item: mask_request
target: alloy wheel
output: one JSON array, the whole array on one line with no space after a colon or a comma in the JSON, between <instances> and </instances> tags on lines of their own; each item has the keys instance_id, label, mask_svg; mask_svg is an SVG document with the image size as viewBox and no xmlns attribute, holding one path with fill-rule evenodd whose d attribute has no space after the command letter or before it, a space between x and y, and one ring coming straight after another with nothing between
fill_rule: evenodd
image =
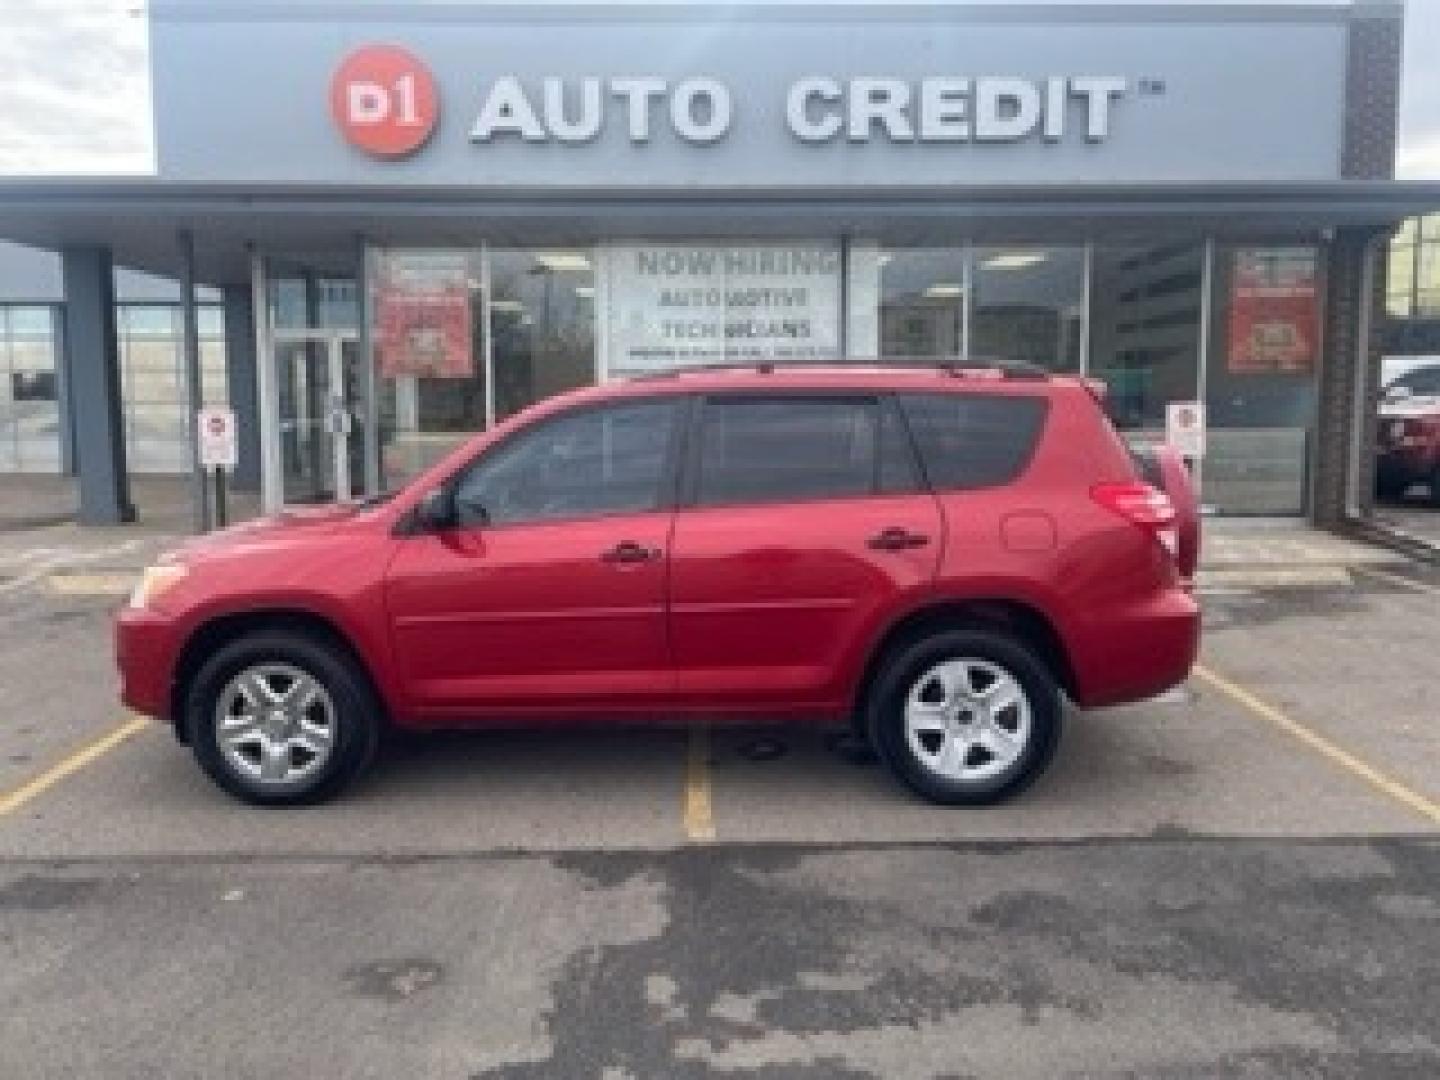
<instances>
[{"instance_id":1,"label":"alloy wheel","mask_svg":"<svg viewBox=\"0 0 1440 1080\"><path fill-rule=\"evenodd\" d=\"M1011 769L1025 752L1033 729L1030 701L1019 681L1001 665L979 658L946 659L929 667L914 681L905 699L904 720L905 739L913 755L927 770L946 780L970 783L987 781Z\"/></svg>"}]
</instances>

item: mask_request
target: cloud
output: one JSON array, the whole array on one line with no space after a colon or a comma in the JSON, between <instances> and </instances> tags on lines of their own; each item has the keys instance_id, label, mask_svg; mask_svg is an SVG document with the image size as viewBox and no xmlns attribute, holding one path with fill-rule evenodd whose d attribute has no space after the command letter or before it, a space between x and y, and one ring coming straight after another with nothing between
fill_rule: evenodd
<instances>
[{"instance_id":1,"label":"cloud","mask_svg":"<svg viewBox=\"0 0 1440 1080\"><path fill-rule=\"evenodd\" d=\"M150 98L147 13L139 0L6 0L0 10L0 160L0 175L136 174L154 171L154 142Z\"/></svg>"}]
</instances>

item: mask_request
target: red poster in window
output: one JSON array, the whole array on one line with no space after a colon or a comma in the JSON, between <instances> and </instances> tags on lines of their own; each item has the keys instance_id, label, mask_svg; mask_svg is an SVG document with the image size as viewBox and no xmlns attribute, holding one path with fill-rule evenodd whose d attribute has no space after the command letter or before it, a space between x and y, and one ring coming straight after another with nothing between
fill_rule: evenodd
<instances>
[{"instance_id":1,"label":"red poster in window","mask_svg":"<svg viewBox=\"0 0 1440 1080\"><path fill-rule=\"evenodd\" d=\"M1231 373L1310 373L1314 368L1318 352L1319 320L1315 254L1308 248L1245 249L1234 254L1229 314L1227 368Z\"/></svg>"},{"instance_id":2,"label":"red poster in window","mask_svg":"<svg viewBox=\"0 0 1440 1080\"><path fill-rule=\"evenodd\" d=\"M374 342L379 371L383 377L470 378L474 375L470 297L464 257L446 254L390 253L382 257L375 297Z\"/></svg>"}]
</instances>

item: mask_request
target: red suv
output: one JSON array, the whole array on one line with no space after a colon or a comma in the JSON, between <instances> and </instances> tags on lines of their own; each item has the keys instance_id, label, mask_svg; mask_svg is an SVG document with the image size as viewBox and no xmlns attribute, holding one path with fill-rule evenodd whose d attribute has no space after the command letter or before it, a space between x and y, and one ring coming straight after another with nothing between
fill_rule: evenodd
<instances>
[{"instance_id":1,"label":"red suv","mask_svg":"<svg viewBox=\"0 0 1440 1080\"><path fill-rule=\"evenodd\" d=\"M1197 651L1199 616L1189 585L1199 545L1195 503L1183 465L1171 454L1141 460L1125 448L1087 382L1022 370L760 367L675 374L589 388L551 399L497 426L383 501L285 513L195 540L147 571L117 626L124 702L141 713L169 718L208 774L231 794L262 804L314 801L336 792L370 761L382 730L641 718L850 720L900 779L924 796L943 803L991 802L1020 790L1046 766L1059 738L1063 697L1088 707L1148 698L1185 680Z\"/></svg>"},{"instance_id":2,"label":"red suv","mask_svg":"<svg viewBox=\"0 0 1440 1080\"><path fill-rule=\"evenodd\" d=\"M1414 369L1387 386L1380 402L1377 432L1376 491L1381 500L1399 501L1414 484L1428 484L1431 503L1440 507L1440 365L1431 364Z\"/></svg>"}]
</instances>

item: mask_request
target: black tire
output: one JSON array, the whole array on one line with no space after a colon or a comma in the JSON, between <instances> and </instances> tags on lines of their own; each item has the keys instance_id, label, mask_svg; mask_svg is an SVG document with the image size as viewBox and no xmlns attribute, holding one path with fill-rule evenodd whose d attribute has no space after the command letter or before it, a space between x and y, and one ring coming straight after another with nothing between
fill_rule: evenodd
<instances>
[{"instance_id":1,"label":"black tire","mask_svg":"<svg viewBox=\"0 0 1440 1080\"><path fill-rule=\"evenodd\" d=\"M1429 478L1429 497L1430 505L1436 508L1440 508L1440 465L1437 466Z\"/></svg>"},{"instance_id":2,"label":"black tire","mask_svg":"<svg viewBox=\"0 0 1440 1080\"><path fill-rule=\"evenodd\" d=\"M319 803L337 794L366 768L374 756L382 728L382 709L366 675L344 650L302 634L279 631L263 631L241 637L223 646L201 667L186 693L184 718L190 742L200 766L218 786L239 799L258 805L291 805ZM287 665L311 676L327 693L331 707L333 739L327 758L310 774L291 782L263 781L242 773L221 750L217 733L220 698L235 676L258 665Z\"/></svg>"},{"instance_id":3,"label":"black tire","mask_svg":"<svg viewBox=\"0 0 1440 1080\"><path fill-rule=\"evenodd\" d=\"M1002 630L977 625L938 633L900 647L884 662L868 698L866 710L867 730L873 746L892 773L909 788L933 802L950 805L974 805L995 803L1017 795L1043 773L1057 748L1062 728L1063 702L1054 674L1026 643ZM953 779L939 774L922 759L907 739L905 716L907 698L918 681L938 663L971 658L1005 671L1023 691L1029 710L1028 733L1016 758L995 775L981 779Z\"/></svg>"}]
</instances>

